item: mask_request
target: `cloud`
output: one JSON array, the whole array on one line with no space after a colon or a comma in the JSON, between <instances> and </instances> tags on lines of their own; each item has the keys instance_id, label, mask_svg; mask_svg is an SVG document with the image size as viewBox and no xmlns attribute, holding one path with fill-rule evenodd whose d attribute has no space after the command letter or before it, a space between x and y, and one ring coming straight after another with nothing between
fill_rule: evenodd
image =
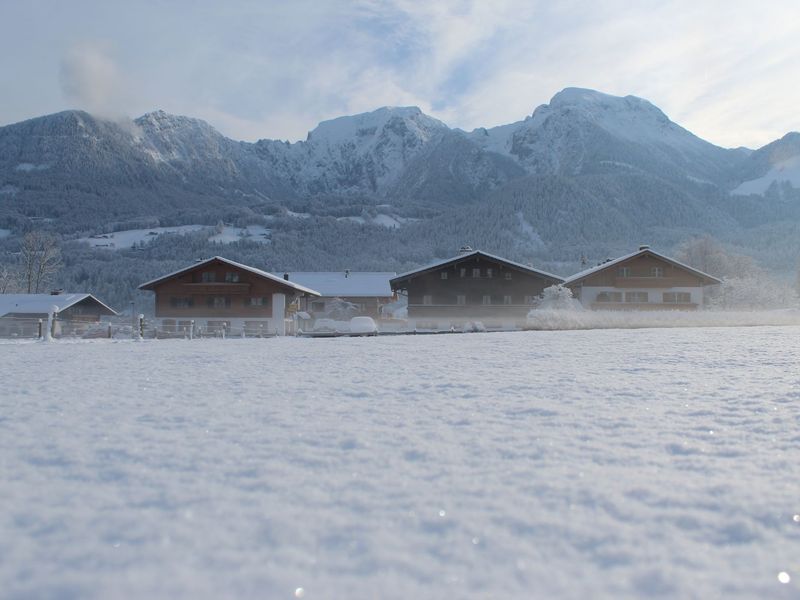
<instances>
[{"instance_id":1,"label":"cloud","mask_svg":"<svg viewBox=\"0 0 800 600\"><path fill-rule=\"evenodd\" d=\"M649 99L680 124L712 142L731 146L764 144L799 126L800 86L795 85L795 67L800 61L800 22L796 17L796 0L772 0L768 8L746 0L643 0L635 4L625 0L546 2L542 0L345 0L240 0L230 3L165 3L155 0L124 4L85 0L85 11L74 11L67 4L50 7L52 18L39 3L0 4L0 50L19 59L0 62L0 82L5 91L0 120L68 104L106 115L136 114L157 108L207 119L224 133L248 141L262 137L299 140L321 120L391 105L415 105L452 126L468 129L518 121L567 86L588 87L616 95L632 94ZM52 76L48 56L60 65L60 77ZM81 43L74 40L114 39L114 44ZM30 27L11 26L19 22L37 24ZM53 80L51 89L39 80Z\"/></svg>"},{"instance_id":2,"label":"cloud","mask_svg":"<svg viewBox=\"0 0 800 600\"><path fill-rule=\"evenodd\" d=\"M99 44L81 43L71 47L61 61L59 75L61 90L66 101L75 107L100 116L115 117L124 115L129 102L130 93L118 67L112 59L108 51Z\"/></svg>"}]
</instances>

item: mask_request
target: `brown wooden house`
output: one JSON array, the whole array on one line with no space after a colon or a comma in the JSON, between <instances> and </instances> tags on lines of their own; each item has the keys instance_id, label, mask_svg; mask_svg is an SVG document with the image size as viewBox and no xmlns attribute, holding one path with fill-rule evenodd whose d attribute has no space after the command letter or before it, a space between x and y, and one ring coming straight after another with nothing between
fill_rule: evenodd
<instances>
[{"instance_id":1,"label":"brown wooden house","mask_svg":"<svg viewBox=\"0 0 800 600\"><path fill-rule=\"evenodd\" d=\"M289 306L296 306L295 300L304 296L320 296L316 291L259 269L216 256L143 284L138 288L155 292L155 315L158 327L164 331L184 331L192 325L201 331L244 331L249 335L272 334L284 335Z\"/></svg>"},{"instance_id":2,"label":"brown wooden house","mask_svg":"<svg viewBox=\"0 0 800 600\"><path fill-rule=\"evenodd\" d=\"M572 290L574 296L587 308L605 310L694 310L704 304L704 291L707 286L722 283L719 279L652 250L649 246L641 246L638 251L600 264L569 277L564 284Z\"/></svg>"},{"instance_id":3,"label":"brown wooden house","mask_svg":"<svg viewBox=\"0 0 800 600\"><path fill-rule=\"evenodd\" d=\"M458 255L397 276L391 280L392 289L406 294L408 298L408 312L409 326L424 329L446 329L452 327L461 327L464 323L479 321L488 327L510 327L524 324L527 314L544 289L552 285L563 283L563 279L555 275L481 251L474 251L465 247Z\"/></svg>"}]
</instances>

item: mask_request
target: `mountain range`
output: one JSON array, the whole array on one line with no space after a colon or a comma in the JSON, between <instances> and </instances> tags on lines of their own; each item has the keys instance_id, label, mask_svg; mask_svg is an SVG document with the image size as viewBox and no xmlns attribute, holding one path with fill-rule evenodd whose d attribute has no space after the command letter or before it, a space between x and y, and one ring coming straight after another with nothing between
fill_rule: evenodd
<instances>
[{"instance_id":1,"label":"mountain range","mask_svg":"<svg viewBox=\"0 0 800 600\"><path fill-rule=\"evenodd\" d=\"M567 88L519 122L468 132L453 128L413 107L390 107L322 122L302 141L259 140L255 144L228 139L202 120L155 111L131 121L109 120L72 110L0 127L0 227L15 234L34 228L51 228L67 240L116 230L225 221L268 226L271 243L250 247L245 242L229 252L255 256L260 265L274 269L402 268L451 254L464 243L566 272L584 256L592 260L625 251L644 241L668 250L693 235L711 235L780 272L795 269L800 250L800 133L791 133L757 150L722 148L701 139L675 123L650 102L633 96L617 97L586 89ZM161 261L183 255L174 242L140 251L137 260ZM185 257L214 250L213 244L192 239Z\"/></svg>"}]
</instances>

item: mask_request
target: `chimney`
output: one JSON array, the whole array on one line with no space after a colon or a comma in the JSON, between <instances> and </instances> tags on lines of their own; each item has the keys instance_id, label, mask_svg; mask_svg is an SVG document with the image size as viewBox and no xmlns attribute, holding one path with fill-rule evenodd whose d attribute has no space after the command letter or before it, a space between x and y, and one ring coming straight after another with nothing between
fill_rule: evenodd
<instances>
[{"instance_id":1,"label":"chimney","mask_svg":"<svg viewBox=\"0 0 800 600\"><path fill-rule=\"evenodd\" d=\"M56 296L61 294L63 293L63 289L59 289L61 288L57 289L53 289L50 291L50 295Z\"/></svg>"},{"instance_id":2,"label":"chimney","mask_svg":"<svg viewBox=\"0 0 800 600\"><path fill-rule=\"evenodd\" d=\"M650 249L650 245L640 245L639 247L639 251L649 250Z\"/></svg>"},{"instance_id":3,"label":"chimney","mask_svg":"<svg viewBox=\"0 0 800 600\"><path fill-rule=\"evenodd\" d=\"M351 272L350 269L346 269L345 272L345 278L349 278L350 272Z\"/></svg>"},{"instance_id":4,"label":"chimney","mask_svg":"<svg viewBox=\"0 0 800 600\"><path fill-rule=\"evenodd\" d=\"M464 245L459 249L458 253L459 255L466 254L473 252L473 249L468 245Z\"/></svg>"},{"instance_id":5,"label":"chimney","mask_svg":"<svg viewBox=\"0 0 800 600\"><path fill-rule=\"evenodd\" d=\"M283 275L283 279L287 281L289 281L289 273L287 272L286 271Z\"/></svg>"}]
</instances>

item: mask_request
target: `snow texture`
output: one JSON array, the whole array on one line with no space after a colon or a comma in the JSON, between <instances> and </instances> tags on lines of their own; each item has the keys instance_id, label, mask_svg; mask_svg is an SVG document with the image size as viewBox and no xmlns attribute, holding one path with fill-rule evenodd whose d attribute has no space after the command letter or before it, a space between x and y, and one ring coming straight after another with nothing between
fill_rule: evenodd
<instances>
[{"instance_id":1,"label":"snow texture","mask_svg":"<svg viewBox=\"0 0 800 600\"><path fill-rule=\"evenodd\" d=\"M800 518L799 474L800 327L533 332L322 340L282 339L0 344L0 507L0 585L4 598L518 598L797 598L799 594Z\"/></svg>"}]
</instances>

